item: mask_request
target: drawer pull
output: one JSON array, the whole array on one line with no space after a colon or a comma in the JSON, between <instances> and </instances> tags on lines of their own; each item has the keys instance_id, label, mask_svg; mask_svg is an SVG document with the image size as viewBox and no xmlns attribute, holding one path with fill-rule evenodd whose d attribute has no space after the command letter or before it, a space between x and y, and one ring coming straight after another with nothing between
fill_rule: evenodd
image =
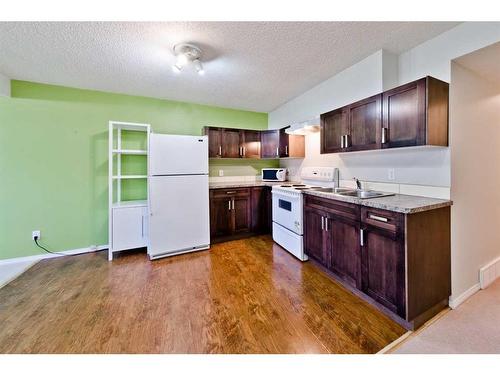
<instances>
[{"instance_id":1,"label":"drawer pull","mask_svg":"<svg viewBox=\"0 0 500 375\"><path fill-rule=\"evenodd\" d=\"M374 220L382 222L386 222L387 224L388 220L388 219L384 217L379 216L371 214L369 214L369 218Z\"/></svg>"},{"instance_id":2,"label":"drawer pull","mask_svg":"<svg viewBox=\"0 0 500 375\"><path fill-rule=\"evenodd\" d=\"M226 194L234 194L237 192L235 191L227 191Z\"/></svg>"}]
</instances>

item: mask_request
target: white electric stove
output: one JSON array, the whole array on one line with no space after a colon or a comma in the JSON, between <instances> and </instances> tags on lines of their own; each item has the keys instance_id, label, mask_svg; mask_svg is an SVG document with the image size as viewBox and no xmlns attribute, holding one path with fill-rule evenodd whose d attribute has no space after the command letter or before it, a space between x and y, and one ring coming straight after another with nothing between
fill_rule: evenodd
<instances>
[{"instance_id":1,"label":"white electric stove","mask_svg":"<svg viewBox=\"0 0 500 375\"><path fill-rule=\"evenodd\" d=\"M301 178L304 183L289 183L285 182L280 185L274 185L272 188L272 209L273 231L273 240L296 257L302 261L306 261L308 258L304 252L303 239L303 192L309 190L325 187L338 187L339 179L339 173L338 168L326 167L304 167L301 172Z\"/></svg>"}]
</instances>

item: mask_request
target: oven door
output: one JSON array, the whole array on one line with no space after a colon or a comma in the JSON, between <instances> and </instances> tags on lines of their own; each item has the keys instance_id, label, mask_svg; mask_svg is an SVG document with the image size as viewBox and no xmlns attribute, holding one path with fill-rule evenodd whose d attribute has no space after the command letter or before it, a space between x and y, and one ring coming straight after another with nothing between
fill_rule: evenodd
<instances>
[{"instance_id":1,"label":"oven door","mask_svg":"<svg viewBox=\"0 0 500 375\"><path fill-rule=\"evenodd\" d=\"M302 209L302 194L293 192L272 191L272 217L274 222L292 231L297 234L301 235L303 234L302 221L303 214Z\"/></svg>"}]
</instances>

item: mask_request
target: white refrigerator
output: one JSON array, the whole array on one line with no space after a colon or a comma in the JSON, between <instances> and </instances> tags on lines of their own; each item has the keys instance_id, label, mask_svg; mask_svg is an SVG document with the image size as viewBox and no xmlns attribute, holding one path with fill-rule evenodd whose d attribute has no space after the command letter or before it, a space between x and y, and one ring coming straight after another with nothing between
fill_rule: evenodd
<instances>
[{"instance_id":1,"label":"white refrigerator","mask_svg":"<svg viewBox=\"0 0 500 375\"><path fill-rule=\"evenodd\" d=\"M149 149L149 203L150 215L148 255L151 260L163 257L206 249L210 247L209 208L208 164L208 136L185 136L158 134L151 134Z\"/></svg>"}]
</instances>

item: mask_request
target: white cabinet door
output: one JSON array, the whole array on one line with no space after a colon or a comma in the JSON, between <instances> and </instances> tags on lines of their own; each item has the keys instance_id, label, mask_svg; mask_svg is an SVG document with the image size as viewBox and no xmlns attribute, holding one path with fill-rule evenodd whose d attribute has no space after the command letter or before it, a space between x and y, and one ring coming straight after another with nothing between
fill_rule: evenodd
<instances>
[{"instance_id":1,"label":"white cabinet door","mask_svg":"<svg viewBox=\"0 0 500 375\"><path fill-rule=\"evenodd\" d=\"M113 250L123 250L148 246L147 245L147 239L146 235L147 231L147 207L121 207L113 209L112 237L112 244Z\"/></svg>"}]
</instances>

